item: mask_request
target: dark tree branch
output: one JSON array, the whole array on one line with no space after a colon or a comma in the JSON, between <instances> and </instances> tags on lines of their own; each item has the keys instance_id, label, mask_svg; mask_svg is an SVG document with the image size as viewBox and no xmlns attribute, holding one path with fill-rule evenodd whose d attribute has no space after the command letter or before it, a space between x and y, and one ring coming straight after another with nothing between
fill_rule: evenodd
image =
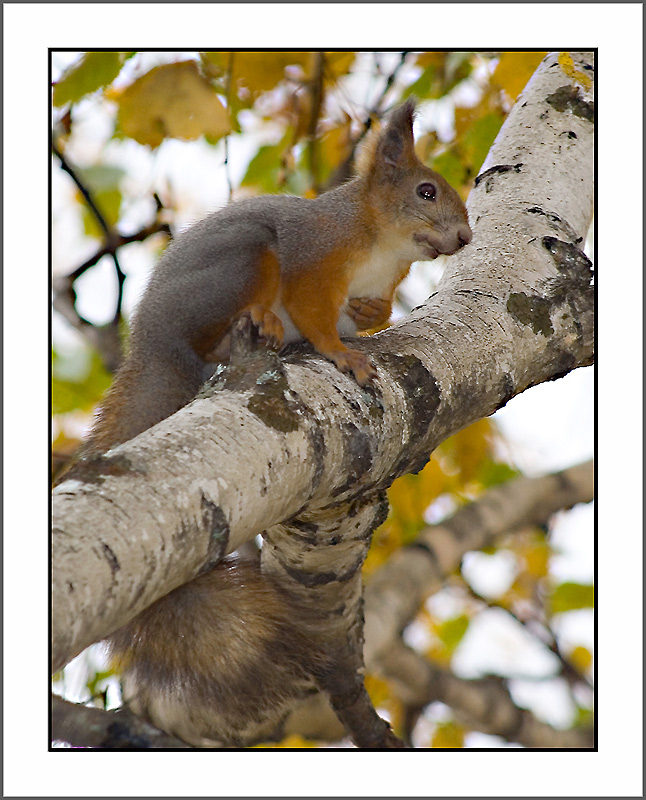
<instances>
[{"instance_id":1,"label":"dark tree branch","mask_svg":"<svg viewBox=\"0 0 646 800\"><path fill-rule=\"evenodd\" d=\"M307 142L311 187L317 194L320 189L319 175L320 171L319 158L319 141L317 137L317 132L323 99L323 83L325 68L325 54L317 51L314 55L315 60L313 77L309 86L311 98L311 107L307 130Z\"/></svg>"},{"instance_id":2,"label":"dark tree branch","mask_svg":"<svg viewBox=\"0 0 646 800\"><path fill-rule=\"evenodd\" d=\"M103 215L98 208L92 197L90 192L80 179L76 171L70 164L61 151L52 142L52 151L59 160L61 165L62 170L68 174L76 185L103 231L109 246L114 235L111 228L107 223Z\"/></svg>"},{"instance_id":3,"label":"dark tree branch","mask_svg":"<svg viewBox=\"0 0 646 800\"><path fill-rule=\"evenodd\" d=\"M577 728L558 730L540 720L531 712L518 707L511 696L506 679L493 676L470 680L459 678L448 670L442 669L400 642L391 647L380 661L383 676L390 681L403 701L412 707L418 709L435 701L439 701L451 707L459 720L472 729L492 735L500 736L512 742L517 742L528 748L590 748L594 746L594 737L592 728Z\"/></svg>"},{"instance_id":4,"label":"dark tree branch","mask_svg":"<svg viewBox=\"0 0 646 800\"><path fill-rule=\"evenodd\" d=\"M106 245L101 248L65 278L73 283L90 268L106 255L113 255L113 251L123 246L136 242L142 242L151 236L162 231L170 237L172 235L169 224L158 218L151 223L145 226L135 233L128 235L115 234L112 245ZM158 213L163 210L163 206L158 205ZM160 202L158 197L155 194L156 202Z\"/></svg>"},{"instance_id":5,"label":"dark tree branch","mask_svg":"<svg viewBox=\"0 0 646 800\"><path fill-rule=\"evenodd\" d=\"M62 168L73 180L104 233L107 248L114 263L118 286L118 291L113 322L117 324L121 316L123 285L125 277L118 260L115 243L116 234L108 223L95 202L89 190L80 179L76 171L71 165L60 150L52 142L52 151L59 160Z\"/></svg>"},{"instance_id":6,"label":"dark tree branch","mask_svg":"<svg viewBox=\"0 0 646 800\"><path fill-rule=\"evenodd\" d=\"M392 87L398 75L405 63L410 51L401 51L400 60L388 76L384 87L381 93L374 103L370 111L370 114L364 125L364 131L363 136L370 126L370 121L373 115L380 115L384 112L382 106L388 93Z\"/></svg>"},{"instance_id":7,"label":"dark tree branch","mask_svg":"<svg viewBox=\"0 0 646 800\"><path fill-rule=\"evenodd\" d=\"M52 741L66 742L75 747L98 749L185 749L189 746L181 741L158 730L125 708L109 711L68 702L56 695L52 695Z\"/></svg>"},{"instance_id":8,"label":"dark tree branch","mask_svg":"<svg viewBox=\"0 0 646 800\"><path fill-rule=\"evenodd\" d=\"M373 104L363 122L360 133L353 141L350 151L344 161L336 168L327 182L325 189L329 190L340 185L350 177L357 149L371 128L375 118L380 118L385 113L382 107L384 101L396 78L406 61L409 51L403 51L399 62L388 76L384 88Z\"/></svg>"},{"instance_id":9,"label":"dark tree branch","mask_svg":"<svg viewBox=\"0 0 646 800\"><path fill-rule=\"evenodd\" d=\"M73 180L99 224L104 233L105 245L67 276L56 278L53 283L54 299L54 308L97 349L106 367L110 372L114 372L120 364L122 354L119 327L122 312L123 288L126 276L121 269L116 251L121 247L134 242L141 242L157 232L164 232L170 236L170 227L160 217L164 207L156 194L157 218L151 223L133 234L123 236L109 226L96 204L90 192L80 179L76 171L54 143L51 150L59 160L62 168ZM77 297L74 286L76 280L106 255L111 257L115 266L117 281L117 297L113 319L106 325L96 326L80 314L76 306Z\"/></svg>"},{"instance_id":10,"label":"dark tree branch","mask_svg":"<svg viewBox=\"0 0 646 800\"><path fill-rule=\"evenodd\" d=\"M109 255L114 263L117 282L117 298L112 324L118 326L121 316L123 297L123 287L126 277L120 266L117 251L122 245L137 241L142 241L149 236L158 231L164 231L170 234L170 230L167 224L158 219L150 225L143 228L138 232L130 236L122 236L109 225L96 203L91 193L80 178L76 170L53 142L52 151L60 162L61 169L68 174L75 184L104 233L105 243L103 247L89 259L72 272L68 278L68 286L60 285L60 291L63 297L70 303L77 318L76 323L71 323L79 329L91 324L78 313L75 306L76 297L72 287L75 280L104 256ZM158 216L162 208L159 198L155 196ZM64 312L60 312L71 322L74 315ZM64 299L59 298L59 303L63 303Z\"/></svg>"}]
</instances>

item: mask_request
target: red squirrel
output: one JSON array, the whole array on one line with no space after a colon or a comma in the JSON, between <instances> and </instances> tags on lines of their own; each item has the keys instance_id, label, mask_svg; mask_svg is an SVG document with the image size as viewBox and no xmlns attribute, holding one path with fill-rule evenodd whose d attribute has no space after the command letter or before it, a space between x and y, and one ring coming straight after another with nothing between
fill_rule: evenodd
<instances>
[{"instance_id":1,"label":"red squirrel","mask_svg":"<svg viewBox=\"0 0 646 800\"><path fill-rule=\"evenodd\" d=\"M304 338L343 372L351 372L359 385L366 385L376 374L367 356L345 345L340 338L387 322L395 289L409 271L411 262L457 252L472 239L466 209L457 192L438 174L420 163L414 151L413 128L414 102L408 101L393 111L382 131L371 135L359 153L356 178L314 199L286 196L261 197L234 203L211 215L178 236L156 266L134 317L128 354L108 394L85 451L98 453L129 439L177 411L195 396L213 363L226 360L230 326L243 314L249 315L260 336L276 347ZM107 643L123 674L124 698L133 709L158 727L196 746L244 745L272 735L292 699L311 691L326 665L326 647L315 634L316 610L296 610L284 591L251 564L227 562L168 594L110 637Z\"/></svg>"},{"instance_id":2,"label":"red squirrel","mask_svg":"<svg viewBox=\"0 0 646 800\"><path fill-rule=\"evenodd\" d=\"M340 338L384 324L390 317L394 292L414 261L454 253L472 240L466 209L457 192L438 174L422 164L415 154L412 129L414 104L411 100L393 111L382 133L371 137L359 154L355 179L314 199L289 196L264 196L237 202L206 217L177 237L157 264L133 319L128 355L106 397L86 450L101 451L127 440L177 411L194 397L207 376L208 364L226 359L229 326L243 313L249 314L260 335L276 347L304 338L341 370L352 372L360 385L366 385L376 374L366 355L345 345Z\"/></svg>"}]
</instances>

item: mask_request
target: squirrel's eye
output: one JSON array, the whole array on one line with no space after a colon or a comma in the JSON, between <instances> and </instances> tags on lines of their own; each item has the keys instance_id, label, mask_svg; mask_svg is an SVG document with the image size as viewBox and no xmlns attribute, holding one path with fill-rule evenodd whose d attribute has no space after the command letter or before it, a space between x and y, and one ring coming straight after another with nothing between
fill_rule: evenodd
<instances>
[{"instance_id":1,"label":"squirrel's eye","mask_svg":"<svg viewBox=\"0 0 646 800\"><path fill-rule=\"evenodd\" d=\"M436 188L434 184L430 183L423 183L417 186L416 191L419 197L426 200L436 200Z\"/></svg>"}]
</instances>

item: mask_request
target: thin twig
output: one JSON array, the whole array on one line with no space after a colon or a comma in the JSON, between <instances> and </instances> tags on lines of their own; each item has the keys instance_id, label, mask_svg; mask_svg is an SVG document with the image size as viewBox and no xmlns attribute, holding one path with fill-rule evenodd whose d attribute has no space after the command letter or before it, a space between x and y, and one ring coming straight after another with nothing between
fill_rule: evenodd
<instances>
[{"instance_id":1,"label":"thin twig","mask_svg":"<svg viewBox=\"0 0 646 800\"><path fill-rule=\"evenodd\" d=\"M311 187L317 194L320 188L319 177L319 143L317 137L317 131L323 99L323 82L325 67L325 52L319 51L314 54L315 59L313 77L310 83L311 107L307 131L309 168L311 179Z\"/></svg>"},{"instance_id":2,"label":"thin twig","mask_svg":"<svg viewBox=\"0 0 646 800\"><path fill-rule=\"evenodd\" d=\"M121 313L125 275L121 269L116 252L115 241L117 235L109 225L94 201L89 191L80 179L76 171L52 141L52 151L59 160L62 168L72 179L81 193L86 203L104 232L106 247L112 258L114 264L117 279L118 291L113 324L117 325L121 317Z\"/></svg>"},{"instance_id":3,"label":"thin twig","mask_svg":"<svg viewBox=\"0 0 646 800\"><path fill-rule=\"evenodd\" d=\"M89 191L79 178L76 172L53 142L52 144L52 151L59 160L62 168L72 179L81 193L86 203L94 215L103 231L106 239L106 244L110 246L110 241L114 234L107 222L95 203Z\"/></svg>"},{"instance_id":4,"label":"thin twig","mask_svg":"<svg viewBox=\"0 0 646 800\"><path fill-rule=\"evenodd\" d=\"M156 220L135 233L125 236L117 235L113 241L111 246L106 245L101 248L71 273L67 276L74 281L106 255L112 255L114 250L125 245L135 242L141 242L158 232L163 232L170 236L171 232L168 224L159 220Z\"/></svg>"},{"instance_id":5,"label":"thin twig","mask_svg":"<svg viewBox=\"0 0 646 800\"><path fill-rule=\"evenodd\" d=\"M383 113L382 104L393 85L399 73L403 67L410 52L411 51L402 51L400 58L400 60L388 76L383 90L372 106L369 119L376 115L380 115Z\"/></svg>"},{"instance_id":6,"label":"thin twig","mask_svg":"<svg viewBox=\"0 0 646 800\"><path fill-rule=\"evenodd\" d=\"M235 54L232 50L229 55L227 67L225 74L225 95L227 111L231 117L231 95L233 83L233 70ZM229 133L224 138L224 162L225 174L228 190L229 201L233 198L233 185L230 173L229 154Z\"/></svg>"},{"instance_id":7,"label":"thin twig","mask_svg":"<svg viewBox=\"0 0 646 800\"><path fill-rule=\"evenodd\" d=\"M399 72L405 63L410 51L402 51L400 60L388 76L383 90L374 102L363 122L361 130L352 143L351 149L344 162L335 169L331 177L327 183L326 189L330 189L344 182L350 174L350 170L357 150L371 128L375 117L381 117L384 113L382 106L386 96L393 85Z\"/></svg>"},{"instance_id":8,"label":"thin twig","mask_svg":"<svg viewBox=\"0 0 646 800\"><path fill-rule=\"evenodd\" d=\"M563 677L570 683L579 682L591 689L594 689L589 679L572 664L561 651L555 635L548 624L542 622L536 617L522 617L511 609L485 597L475 590L465 581L468 593L475 599L490 609L504 610L509 615L532 635L536 637L536 632L531 629L539 628L542 635L537 637L557 658L560 663Z\"/></svg>"}]
</instances>

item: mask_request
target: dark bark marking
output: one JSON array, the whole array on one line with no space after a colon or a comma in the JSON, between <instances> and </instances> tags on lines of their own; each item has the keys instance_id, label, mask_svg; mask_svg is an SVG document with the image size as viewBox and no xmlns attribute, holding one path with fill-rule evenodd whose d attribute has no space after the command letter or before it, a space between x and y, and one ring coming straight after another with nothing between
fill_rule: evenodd
<instances>
[{"instance_id":1,"label":"dark bark marking","mask_svg":"<svg viewBox=\"0 0 646 800\"><path fill-rule=\"evenodd\" d=\"M222 508L202 495L201 500L202 524L206 530L210 531L208 550L204 567L201 569L206 569L211 566L220 561L225 555L230 535L230 528L227 517Z\"/></svg>"},{"instance_id":2,"label":"dark bark marking","mask_svg":"<svg viewBox=\"0 0 646 800\"><path fill-rule=\"evenodd\" d=\"M144 470L134 467L133 462L127 457L123 455L107 455L99 453L94 453L80 458L67 472L61 475L56 484L62 483L67 480L77 480L82 483L102 485L107 477L119 477L132 473L145 474Z\"/></svg>"},{"instance_id":3,"label":"dark bark marking","mask_svg":"<svg viewBox=\"0 0 646 800\"><path fill-rule=\"evenodd\" d=\"M594 101L586 101L582 99L581 93L579 88L568 85L561 87L545 99L555 110L562 112L569 112L576 116L594 123L595 119L595 106Z\"/></svg>"},{"instance_id":4,"label":"dark bark marking","mask_svg":"<svg viewBox=\"0 0 646 800\"><path fill-rule=\"evenodd\" d=\"M512 399L515 393L515 385L512 376L508 373L503 373L500 379L500 386L499 390L500 398L500 404L498 405L498 409L504 407L510 399Z\"/></svg>"},{"instance_id":5,"label":"dark bark marking","mask_svg":"<svg viewBox=\"0 0 646 800\"><path fill-rule=\"evenodd\" d=\"M107 560L110 566L111 571L113 576L120 570L120 565L118 560L114 552L109 545L102 541L102 547Z\"/></svg>"},{"instance_id":6,"label":"dark bark marking","mask_svg":"<svg viewBox=\"0 0 646 800\"><path fill-rule=\"evenodd\" d=\"M509 297L507 303L507 310L514 319L522 325L531 327L534 333L548 337L554 333L550 315L552 304L550 300L538 295L531 295L521 292L512 292Z\"/></svg>"},{"instance_id":7,"label":"dark bark marking","mask_svg":"<svg viewBox=\"0 0 646 800\"><path fill-rule=\"evenodd\" d=\"M493 185L493 176L499 174L510 172L520 173L523 163L519 163L514 165L496 165L486 170L475 178L475 182L474 183L476 187L484 180L486 179L485 190L488 194L491 190Z\"/></svg>"}]
</instances>

